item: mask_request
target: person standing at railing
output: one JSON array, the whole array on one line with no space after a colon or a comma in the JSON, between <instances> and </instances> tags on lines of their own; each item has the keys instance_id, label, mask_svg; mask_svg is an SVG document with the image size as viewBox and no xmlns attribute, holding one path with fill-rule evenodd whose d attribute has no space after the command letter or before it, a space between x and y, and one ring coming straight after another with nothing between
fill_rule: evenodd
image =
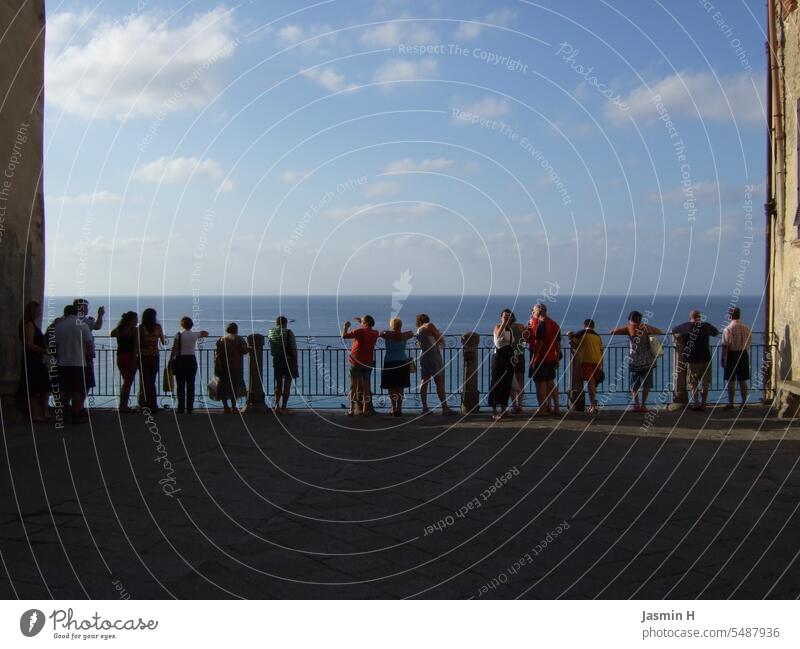
<instances>
[{"instance_id":1,"label":"person standing at railing","mask_svg":"<svg viewBox=\"0 0 800 649\"><path fill-rule=\"evenodd\" d=\"M86 383L86 372L87 360L92 357L94 350L93 338L89 327L77 317L77 308L73 305L68 305L64 311L64 315L55 326L54 333L58 364L60 384L71 406L73 423L80 423L85 415L83 407L87 392Z\"/></svg>"},{"instance_id":2,"label":"person standing at railing","mask_svg":"<svg viewBox=\"0 0 800 649\"><path fill-rule=\"evenodd\" d=\"M406 349L407 341L415 336L413 331L402 331L403 321L396 317L389 321L390 330L385 330L380 333L380 337L384 339L385 347L384 361L381 379L381 389L389 391L391 416L402 417L402 407L404 395L404 391L410 387L410 361Z\"/></svg>"},{"instance_id":3,"label":"person standing at railing","mask_svg":"<svg viewBox=\"0 0 800 649\"><path fill-rule=\"evenodd\" d=\"M77 310L78 318L81 322L85 323L92 332L101 330L103 323L105 310L103 306L98 308L96 318L89 315L89 302L84 298L77 298L73 303ZM94 350L91 357L87 359L86 372L86 388L91 389L95 387L96 383L94 371Z\"/></svg>"},{"instance_id":4,"label":"person standing at railing","mask_svg":"<svg viewBox=\"0 0 800 649\"><path fill-rule=\"evenodd\" d=\"M275 414L290 414L288 405L293 379L299 377L297 345L295 335L288 327L288 319L284 316L279 316L276 320L276 326L268 331L268 338L273 366L275 398Z\"/></svg>"},{"instance_id":5,"label":"person standing at railing","mask_svg":"<svg viewBox=\"0 0 800 649\"><path fill-rule=\"evenodd\" d=\"M511 360L514 371L511 388L511 395L513 406L513 411L516 415L522 413L524 399L525 379L525 357L526 337L525 335L526 327L517 321L515 314L512 311L510 321L510 329L512 336L512 346L513 352Z\"/></svg>"},{"instance_id":6,"label":"person standing at railing","mask_svg":"<svg viewBox=\"0 0 800 649\"><path fill-rule=\"evenodd\" d=\"M432 322L427 314L419 314L416 318L417 331L416 336L417 342L421 350L420 358L421 380L419 387L423 415L431 412L428 406L428 387L431 381L434 382L441 404L443 416L454 414L447 402L444 380L444 365L441 351L445 345L444 336Z\"/></svg>"},{"instance_id":7,"label":"person standing at railing","mask_svg":"<svg viewBox=\"0 0 800 649\"><path fill-rule=\"evenodd\" d=\"M746 407L748 391L748 382L750 378L750 370L749 351L751 343L752 333L750 328L740 321L742 311L737 307L733 307L729 313L730 322L723 331L722 340L722 365L724 369L724 379L727 385L728 401L725 409L734 409L735 383L739 382L742 410Z\"/></svg>"},{"instance_id":8,"label":"person standing at railing","mask_svg":"<svg viewBox=\"0 0 800 649\"><path fill-rule=\"evenodd\" d=\"M719 330L708 322L703 321L702 315L699 310L691 310L688 321L673 328L672 333L682 337L684 345L680 361L685 363L687 368L687 377L691 390L693 404L691 408L697 411L704 411L706 407L708 394L712 378L712 355L710 347L710 337L720 335Z\"/></svg>"},{"instance_id":9,"label":"person standing at railing","mask_svg":"<svg viewBox=\"0 0 800 649\"><path fill-rule=\"evenodd\" d=\"M644 322L642 314L637 311L632 311L629 315L629 323L625 326L610 330L610 335L619 335L626 334L629 338L629 379L631 395L633 402L632 411L637 412L648 412L646 402L652 386L652 375L657 359L650 342L650 336L655 336L663 334L661 330ZM638 396L641 389L641 404Z\"/></svg>"},{"instance_id":10,"label":"person standing at railing","mask_svg":"<svg viewBox=\"0 0 800 649\"><path fill-rule=\"evenodd\" d=\"M22 370L20 375L19 392L23 399L22 404L28 406L31 420L36 423L49 418L48 407L48 395L51 389L45 358L47 353L45 336L39 325L42 314L40 302L33 301L28 303L25 307L22 320L19 326L20 339L23 345L22 362Z\"/></svg>"},{"instance_id":11,"label":"person standing at railing","mask_svg":"<svg viewBox=\"0 0 800 649\"><path fill-rule=\"evenodd\" d=\"M491 382L488 397L488 402L493 414L492 419L497 422L506 416L511 395L511 386L514 375L514 367L512 359L514 353L512 328L513 324L511 320L512 313L510 309L504 309L501 313L499 322L493 329L493 348L491 364Z\"/></svg>"},{"instance_id":12,"label":"person standing at railing","mask_svg":"<svg viewBox=\"0 0 800 649\"><path fill-rule=\"evenodd\" d=\"M603 348L601 339L595 330L595 322L591 319L585 319L584 324L584 330L577 332L568 331L567 335L571 343L575 343L576 347L575 352L577 360L580 364L581 380L586 382L591 404L587 412L590 416L598 413L598 408L596 395L598 377L602 371Z\"/></svg>"},{"instance_id":13,"label":"person standing at railing","mask_svg":"<svg viewBox=\"0 0 800 649\"><path fill-rule=\"evenodd\" d=\"M361 399L361 414L365 416L374 414L371 398L370 378L375 365L374 351L379 334L373 329L375 322L371 315L366 315L355 320L362 325L357 329L350 330L351 324L348 320L344 323L341 335L341 339L353 339L354 341L349 357L350 373L350 405L347 415L354 416L356 404Z\"/></svg>"},{"instance_id":14,"label":"person standing at railing","mask_svg":"<svg viewBox=\"0 0 800 649\"><path fill-rule=\"evenodd\" d=\"M535 415L544 415L551 414L561 416L557 378L559 364L562 357L560 328L554 320L549 318L546 305L538 302L532 309L532 315L529 325L529 342L531 353L531 359L529 375L534 381L536 385L537 398L539 406Z\"/></svg>"},{"instance_id":15,"label":"person standing at railing","mask_svg":"<svg viewBox=\"0 0 800 649\"><path fill-rule=\"evenodd\" d=\"M166 338L162 328L157 319L157 311L152 308L147 308L142 312L141 322L137 328L135 349L140 379L139 385L138 402L139 409L149 409L150 413L155 413L159 410L157 400L157 380L159 368L159 344L166 345Z\"/></svg>"},{"instance_id":16,"label":"person standing at railing","mask_svg":"<svg viewBox=\"0 0 800 649\"><path fill-rule=\"evenodd\" d=\"M207 330L193 331L193 320L185 315L180 322L181 329L175 336L171 356L177 394L177 414L192 413L195 399L195 384L198 367L196 352L198 339L210 336Z\"/></svg>"},{"instance_id":17,"label":"person standing at railing","mask_svg":"<svg viewBox=\"0 0 800 649\"><path fill-rule=\"evenodd\" d=\"M129 406L129 398L137 370L137 365L135 351L138 320L138 314L132 310L123 314L118 324L109 334L116 339L116 362L122 378L119 402L119 412L124 413L132 412Z\"/></svg>"},{"instance_id":18,"label":"person standing at railing","mask_svg":"<svg viewBox=\"0 0 800 649\"><path fill-rule=\"evenodd\" d=\"M237 399L246 395L247 391L244 379L244 358L249 352L249 347L244 338L238 335L238 324L230 323L226 328L226 335L217 340L215 354L215 374L219 381L218 394L219 398L222 402L225 413L231 413L236 406ZM230 408L227 402L230 401Z\"/></svg>"}]
</instances>

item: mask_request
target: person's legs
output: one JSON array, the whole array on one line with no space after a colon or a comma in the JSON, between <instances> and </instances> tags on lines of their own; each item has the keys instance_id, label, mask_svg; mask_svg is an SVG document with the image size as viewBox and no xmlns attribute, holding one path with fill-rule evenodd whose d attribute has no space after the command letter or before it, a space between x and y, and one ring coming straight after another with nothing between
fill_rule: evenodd
<instances>
[{"instance_id":1,"label":"person's legs","mask_svg":"<svg viewBox=\"0 0 800 649\"><path fill-rule=\"evenodd\" d=\"M187 372L186 373L186 408L189 413L193 411L195 396L195 385L198 368L196 357L189 357Z\"/></svg>"},{"instance_id":2,"label":"person's legs","mask_svg":"<svg viewBox=\"0 0 800 649\"><path fill-rule=\"evenodd\" d=\"M450 407L447 401L447 399L444 382L444 377L442 372L440 372L435 379L437 390L437 394L440 400L441 405L443 413L447 413L451 411Z\"/></svg>"},{"instance_id":3,"label":"person's legs","mask_svg":"<svg viewBox=\"0 0 800 649\"><path fill-rule=\"evenodd\" d=\"M726 383L728 398L727 406L731 408L734 406L735 386L735 379L731 377Z\"/></svg>"},{"instance_id":4,"label":"person's legs","mask_svg":"<svg viewBox=\"0 0 800 649\"><path fill-rule=\"evenodd\" d=\"M552 404L552 412L557 415L560 414L560 406L558 385L556 379L551 379L547 381L548 385L548 395L549 399Z\"/></svg>"},{"instance_id":5,"label":"person's legs","mask_svg":"<svg viewBox=\"0 0 800 649\"><path fill-rule=\"evenodd\" d=\"M281 407L283 411L287 411L288 406L288 402L290 395L291 389L292 379L291 375L285 375L283 378L282 398L282 402Z\"/></svg>"},{"instance_id":6,"label":"person's legs","mask_svg":"<svg viewBox=\"0 0 800 649\"><path fill-rule=\"evenodd\" d=\"M596 391L596 381L593 375L587 382L587 386L590 399L590 412L596 412L597 408Z\"/></svg>"},{"instance_id":7,"label":"person's legs","mask_svg":"<svg viewBox=\"0 0 800 649\"><path fill-rule=\"evenodd\" d=\"M647 399L649 394L652 387L652 369L647 371L644 379L642 387L642 391L641 406L642 410L647 410Z\"/></svg>"},{"instance_id":8,"label":"person's legs","mask_svg":"<svg viewBox=\"0 0 800 649\"><path fill-rule=\"evenodd\" d=\"M748 381L739 381L740 392L741 398L741 404L743 408L747 402L748 392Z\"/></svg>"},{"instance_id":9,"label":"person's legs","mask_svg":"<svg viewBox=\"0 0 800 649\"><path fill-rule=\"evenodd\" d=\"M420 397L423 414L429 411L428 404L428 385L430 381L430 377L423 376L422 380L419 387L420 391Z\"/></svg>"},{"instance_id":10,"label":"person's legs","mask_svg":"<svg viewBox=\"0 0 800 649\"><path fill-rule=\"evenodd\" d=\"M184 413L186 402L186 376L184 373L184 368L176 362L175 372L174 376L175 380L175 387L177 395L177 409L178 413Z\"/></svg>"}]
</instances>

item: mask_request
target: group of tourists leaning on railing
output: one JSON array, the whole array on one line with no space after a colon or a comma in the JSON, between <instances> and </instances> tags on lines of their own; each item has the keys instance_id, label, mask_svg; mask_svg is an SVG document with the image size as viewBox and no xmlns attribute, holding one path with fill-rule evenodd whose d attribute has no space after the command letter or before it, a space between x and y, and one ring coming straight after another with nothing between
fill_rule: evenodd
<instances>
[{"instance_id":1,"label":"group of tourists leaning on railing","mask_svg":"<svg viewBox=\"0 0 800 649\"><path fill-rule=\"evenodd\" d=\"M80 423L86 415L85 397L95 385L93 332L103 327L104 307L92 318L86 299L76 299L43 333L38 323L43 315L39 302L26 304L20 328L23 350L20 391L32 420L41 421L54 417L63 424L63 412L70 411L73 422ZM418 314L414 330L403 330L403 320L391 318L388 329L377 331L372 315L356 318L359 326L352 329L349 320L343 324L341 339L353 341L349 356L350 378L348 415L372 415L371 373L375 368L375 349L379 338L383 339L385 348L380 387L389 393L390 415L401 416L405 391L411 387L411 375L418 370L406 347L413 338L419 348L419 391L423 413L429 413L428 390L433 383L444 415L453 414L445 395L443 354L444 336L427 314ZM526 374L535 383L538 404L533 415L560 415L557 375L562 355L562 332L548 313L546 304L534 304L529 321L520 324L510 309L503 310L494 329L488 402L495 419L522 412ZM746 402L750 372L749 353L752 331L742 322L739 307L729 310L729 322L722 332L702 318L700 311L692 310L689 321L673 328L671 333L682 340L678 362L684 364L694 409L705 410L712 376L710 338L722 334L722 362L728 395L727 408L734 408L735 383L739 383L742 408ZM160 350L168 341L154 309L148 307L140 316L134 311L125 312L111 334L117 340L116 358L121 377L119 412L131 412L128 400L138 371L138 409L158 412L157 395ZM631 311L627 325L610 330L612 335L625 335L629 338L628 372L633 411L647 412L647 400L653 381L653 372L662 350L659 337L665 332L647 322L639 311ZM226 413L234 412L237 400L247 392L244 380L244 358L250 350L236 323L230 323L214 349L214 377L208 386L208 397L221 402ZM177 414L191 413L194 406L198 339L210 336L206 330L194 331L192 318L183 317L173 340L164 379L177 397ZM274 377L274 413L287 415L292 382L299 376L297 342L285 316L279 316L268 334ZM582 331L566 333L590 397L589 415L598 412L597 386L604 381L602 342L592 319L586 319ZM48 406L52 394L55 408Z\"/></svg>"}]
</instances>

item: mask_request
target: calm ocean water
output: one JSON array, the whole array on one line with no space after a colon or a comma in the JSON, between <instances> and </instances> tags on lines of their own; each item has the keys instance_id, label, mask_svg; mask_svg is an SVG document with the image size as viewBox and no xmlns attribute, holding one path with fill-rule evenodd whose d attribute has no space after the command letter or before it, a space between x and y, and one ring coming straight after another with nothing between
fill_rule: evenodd
<instances>
[{"instance_id":1,"label":"calm ocean water","mask_svg":"<svg viewBox=\"0 0 800 649\"><path fill-rule=\"evenodd\" d=\"M106 324L101 334L108 334L123 311L132 310L139 312L148 307L156 308L167 333L177 332L179 319L186 314L194 319L196 328L206 329L212 334L221 334L227 322L237 321L242 335L256 332L263 333L272 326L277 315L282 314L295 321L290 325L297 335L336 336L344 320L369 313L375 318L378 328L387 327L389 318L396 312L408 328L412 327L416 313L427 313L440 329L451 335L459 335L467 331L490 332L503 308L512 308L520 320L527 320L532 304L541 299L534 296L412 296L404 298L398 295L366 296L208 296L89 296L93 313L100 304L106 306ZM653 313L648 321L664 330L687 320L689 309L697 308L706 314L709 321L719 326L724 325L728 308L732 301L730 296L637 296L607 295L601 296L555 295L546 300L551 315L565 330L581 328L584 318L593 318L600 333L626 322L630 309ZM745 321L757 332L763 329L763 305L761 296L740 296L738 300ZM47 305L56 313L70 300L55 296Z\"/></svg>"}]
</instances>

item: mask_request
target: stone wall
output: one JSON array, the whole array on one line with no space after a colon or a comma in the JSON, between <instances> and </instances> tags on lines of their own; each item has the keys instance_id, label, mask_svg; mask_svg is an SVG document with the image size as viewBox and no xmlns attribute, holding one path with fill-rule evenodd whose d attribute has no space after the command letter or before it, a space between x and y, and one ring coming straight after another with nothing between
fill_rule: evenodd
<instances>
[{"instance_id":1,"label":"stone wall","mask_svg":"<svg viewBox=\"0 0 800 649\"><path fill-rule=\"evenodd\" d=\"M783 178L775 176L775 181L782 186L783 192L777 191L776 214L773 237L773 309L772 329L778 338L773 378L778 392L777 396L783 413L791 416L796 409L797 395L800 378L800 233L795 221L799 203L800 179L798 164L798 120L800 116L800 16L795 3L778 2L778 20L782 23L783 39L779 44L781 89L785 142L785 174Z\"/></svg>"},{"instance_id":2,"label":"stone wall","mask_svg":"<svg viewBox=\"0 0 800 649\"><path fill-rule=\"evenodd\" d=\"M16 393L20 368L21 347L18 336L18 326L24 305L29 300L42 301L44 274L44 210L42 186L43 152L43 109L45 0L0 0L0 281L2 285L2 307L0 311L0 395Z\"/></svg>"}]
</instances>

